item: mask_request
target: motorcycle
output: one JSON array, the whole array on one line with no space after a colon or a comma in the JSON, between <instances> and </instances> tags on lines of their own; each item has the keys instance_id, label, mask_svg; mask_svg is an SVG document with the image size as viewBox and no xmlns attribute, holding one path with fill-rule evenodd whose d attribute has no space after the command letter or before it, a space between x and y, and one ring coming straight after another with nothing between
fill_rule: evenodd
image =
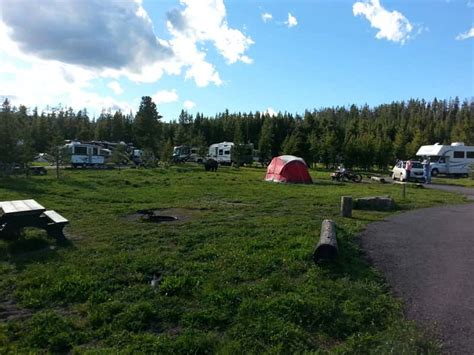
<instances>
[{"instance_id":1,"label":"motorcycle","mask_svg":"<svg viewBox=\"0 0 474 355\"><path fill-rule=\"evenodd\" d=\"M358 183L362 181L362 175L354 172L350 170L345 169L343 170L337 170L333 173L331 174L332 180L340 181L341 182L350 181Z\"/></svg>"}]
</instances>

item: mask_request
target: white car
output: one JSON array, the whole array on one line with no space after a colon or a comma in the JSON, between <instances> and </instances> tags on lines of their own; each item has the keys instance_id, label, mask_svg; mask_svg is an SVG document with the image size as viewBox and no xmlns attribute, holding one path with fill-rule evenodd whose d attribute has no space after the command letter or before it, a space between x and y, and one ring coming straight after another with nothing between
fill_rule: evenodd
<instances>
[{"instance_id":1,"label":"white car","mask_svg":"<svg viewBox=\"0 0 474 355\"><path fill-rule=\"evenodd\" d=\"M392 180L406 181L406 168L405 170L406 161L399 161L394 167L392 170ZM424 181L423 172L423 168L422 164L418 161L413 161L412 159L412 168L409 181L410 180L420 181Z\"/></svg>"}]
</instances>

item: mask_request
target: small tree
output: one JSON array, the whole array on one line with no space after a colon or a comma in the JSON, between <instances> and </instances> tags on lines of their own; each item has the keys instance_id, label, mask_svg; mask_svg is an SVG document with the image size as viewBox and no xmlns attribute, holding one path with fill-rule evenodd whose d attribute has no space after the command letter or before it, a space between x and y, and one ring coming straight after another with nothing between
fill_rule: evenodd
<instances>
[{"instance_id":1,"label":"small tree","mask_svg":"<svg viewBox=\"0 0 474 355\"><path fill-rule=\"evenodd\" d=\"M208 152L208 146L206 142L205 138L201 132L199 132L199 133L195 139L194 138L193 143L192 145L198 149L197 154L198 152L199 157L205 158L207 156Z\"/></svg>"},{"instance_id":2,"label":"small tree","mask_svg":"<svg viewBox=\"0 0 474 355\"><path fill-rule=\"evenodd\" d=\"M147 168L152 168L157 166L158 161L154 153L150 150L147 149L143 151L142 159L143 163L143 165Z\"/></svg>"},{"instance_id":3,"label":"small tree","mask_svg":"<svg viewBox=\"0 0 474 355\"><path fill-rule=\"evenodd\" d=\"M126 145L122 144L118 144L112 152L111 159L112 162L119 167L119 171L121 166L121 165L128 164L130 161L129 155L127 153L126 149Z\"/></svg>"},{"instance_id":4,"label":"small tree","mask_svg":"<svg viewBox=\"0 0 474 355\"><path fill-rule=\"evenodd\" d=\"M168 164L171 164L173 160L173 150L174 146L172 140L170 139L168 139L166 143L163 147L161 151L161 160L164 162Z\"/></svg>"}]
</instances>

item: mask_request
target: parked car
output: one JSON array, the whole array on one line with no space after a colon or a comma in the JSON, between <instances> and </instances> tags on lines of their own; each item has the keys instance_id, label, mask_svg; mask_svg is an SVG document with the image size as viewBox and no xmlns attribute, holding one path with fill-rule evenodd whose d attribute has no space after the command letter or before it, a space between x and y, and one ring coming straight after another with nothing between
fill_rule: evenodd
<instances>
[{"instance_id":1,"label":"parked car","mask_svg":"<svg viewBox=\"0 0 474 355\"><path fill-rule=\"evenodd\" d=\"M406 171L405 167L406 165L406 161L399 161L392 169L392 180L406 181ZM423 167L421 162L412 160L412 168L409 180L416 181L424 181L423 172Z\"/></svg>"}]
</instances>

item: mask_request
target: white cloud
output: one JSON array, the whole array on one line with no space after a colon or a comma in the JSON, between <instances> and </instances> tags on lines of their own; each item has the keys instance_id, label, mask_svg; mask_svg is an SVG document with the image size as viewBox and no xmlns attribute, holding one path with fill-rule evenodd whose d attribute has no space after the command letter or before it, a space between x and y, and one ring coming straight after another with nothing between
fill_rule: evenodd
<instances>
[{"instance_id":1,"label":"white cloud","mask_svg":"<svg viewBox=\"0 0 474 355\"><path fill-rule=\"evenodd\" d=\"M288 13L288 18L286 22L285 20L285 24L289 27L287 28L295 27L298 23L298 22L295 16L294 16L290 13Z\"/></svg>"},{"instance_id":2,"label":"white cloud","mask_svg":"<svg viewBox=\"0 0 474 355\"><path fill-rule=\"evenodd\" d=\"M353 4L353 12L354 16L365 16L370 23L372 27L379 30L376 35L376 39L386 39L390 41L398 42L404 44L406 40L410 39L410 34L414 27L404 15L397 11L389 11L382 7L379 0L368 0L364 1L360 1Z\"/></svg>"},{"instance_id":3,"label":"white cloud","mask_svg":"<svg viewBox=\"0 0 474 355\"><path fill-rule=\"evenodd\" d=\"M107 84L107 85L115 94L119 95L123 93L123 90L119 82L115 81L112 81Z\"/></svg>"},{"instance_id":4,"label":"white cloud","mask_svg":"<svg viewBox=\"0 0 474 355\"><path fill-rule=\"evenodd\" d=\"M271 21L273 18L272 14L266 12L261 15L261 17L263 22L266 23L269 21Z\"/></svg>"},{"instance_id":5,"label":"white cloud","mask_svg":"<svg viewBox=\"0 0 474 355\"><path fill-rule=\"evenodd\" d=\"M270 116L277 116L277 113L272 107L268 107L264 112L264 114L266 114Z\"/></svg>"},{"instance_id":6,"label":"white cloud","mask_svg":"<svg viewBox=\"0 0 474 355\"><path fill-rule=\"evenodd\" d=\"M238 30L229 27L226 17L226 11L223 0L203 0L199 1L187 0L180 0L181 5L185 6L182 10L174 9L168 12L167 28L173 38L168 42L175 55L174 60L186 67L185 77L194 80L198 86L207 86L210 82L219 85L223 83L214 66L206 60L206 53L202 50L198 50L197 46L207 42L211 43L224 58L229 65L240 61L249 65L252 61L245 53L250 46L254 44L253 40Z\"/></svg>"},{"instance_id":7,"label":"white cloud","mask_svg":"<svg viewBox=\"0 0 474 355\"><path fill-rule=\"evenodd\" d=\"M162 104L170 103L179 101L178 100L178 95L175 89L171 90L163 90L156 92L153 96L152 94L152 99L157 105Z\"/></svg>"},{"instance_id":8,"label":"white cloud","mask_svg":"<svg viewBox=\"0 0 474 355\"><path fill-rule=\"evenodd\" d=\"M219 85L223 83L215 66L206 56L206 51L210 45L230 64L241 62L247 64L253 63L246 51L255 43L249 36L229 25L223 0L180 0L180 7L169 12L167 21L168 39L156 38L151 20L141 4L141 0L118 1L114 0L70 0L65 2L61 0L41 0L41 6L35 6L35 20L24 22L24 15L32 11L31 0L0 0L0 67L1 95L15 98L15 104L24 104L28 106L37 106L55 105L60 102L65 106L92 105L88 107L99 112L102 108L117 107L128 109L128 104L95 93L95 82L105 78L112 79L107 86L117 94L124 92L118 81L123 76L136 83L152 83L161 79L163 75L178 75L195 81L196 86Z\"/></svg>"},{"instance_id":9,"label":"white cloud","mask_svg":"<svg viewBox=\"0 0 474 355\"><path fill-rule=\"evenodd\" d=\"M185 102L184 100L183 107L188 110L189 110L193 109L196 105L196 103L190 100L186 100Z\"/></svg>"},{"instance_id":10,"label":"white cloud","mask_svg":"<svg viewBox=\"0 0 474 355\"><path fill-rule=\"evenodd\" d=\"M474 38L474 26L467 31L456 36L456 40L463 40L471 38Z\"/></svg>"},{"instance_id":11,"label":"white cloud","mask_svg":"<svg viewBox=\"0 0 474 355\"><path fill-rule=\"evenodd\" d=\"M3 23L7 26L10 38L17 43L22 52L47 60L56 60L65 63L78 65L98 69L106 68L138 70L144 65L168 58L172 56L172 50L164 43L158 41L154 33L151 21L139 1L90 0L86 2L79 0L64 1L60 0L42 0L40 6L34 6L34 21L25 21L25 14L32 12L32 0L0 0L0 8Z\"/></svg>"}]
</instances>

